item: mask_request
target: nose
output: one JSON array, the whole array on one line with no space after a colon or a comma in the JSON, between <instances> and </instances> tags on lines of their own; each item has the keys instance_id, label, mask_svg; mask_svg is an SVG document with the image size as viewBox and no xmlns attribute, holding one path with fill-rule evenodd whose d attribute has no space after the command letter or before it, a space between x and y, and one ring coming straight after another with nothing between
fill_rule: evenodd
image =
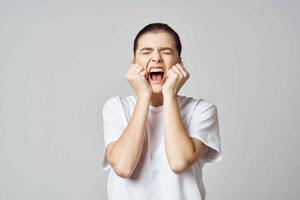
<instances>
[{"instance_id":1,"label":"nose","mask_svg":"<svg viewBox=\"0 0 300 200\"><path fill-rule=\"evenodd\" d=\"M152 55L151 61L156 62L162 62L162 58L160 54L160 52L156 52L158 51L154 52L153 57Z\"/></svg>"}]
</instances>

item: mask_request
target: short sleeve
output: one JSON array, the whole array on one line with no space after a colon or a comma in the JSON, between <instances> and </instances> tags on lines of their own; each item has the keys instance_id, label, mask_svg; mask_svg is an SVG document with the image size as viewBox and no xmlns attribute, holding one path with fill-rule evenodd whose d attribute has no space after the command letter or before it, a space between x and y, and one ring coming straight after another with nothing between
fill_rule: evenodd
<instances>
[{"instance_id":1,"label":"short sleeve","mask_svg":"<svg viewBox=\"0 0 300 200\"><path fill-rule=\"evenodd\" d=\"M213 104L209 102L200 99L192 113L188 127L188 133L190 136L199 140L209 147L209 150L205 158L200 161L207 162L214 162L222 160L221 145L219 129L218 118L217 107Z\"/></svg>"},{"instance_id":2,"label":"short sleeve","mask_svg":"<svg viewBox=\"0 0 300 200\"><path fill-rule=\"evenodd\" d=\"M101 165L102 169L107 170L111 168L111 167L107 160L105 152L108 145L112 142L117 140L121 135L126 127L127 123L127 122L122 104L119 96L114 96L116 97L112 97L105 102L103 106L102 115L103 124L104 148L101 159Z\"/></svg>"}]
</instances>

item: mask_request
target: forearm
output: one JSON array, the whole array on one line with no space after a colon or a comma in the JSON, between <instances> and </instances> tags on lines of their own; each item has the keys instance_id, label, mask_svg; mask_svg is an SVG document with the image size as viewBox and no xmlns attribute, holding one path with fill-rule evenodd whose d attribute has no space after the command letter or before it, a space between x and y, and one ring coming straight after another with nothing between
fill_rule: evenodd
<instances>
[{"instance_id":1,"label":"forearm","mask_svg":"<svg viewBox=\"0 0 300 200\"><path fill-rule=\"evenodd\" d=\"M113 146L110 152L110 160L111 164L116 170L125 172L125 174L131 175L136 167L140 158L142 152L145 139L145 131L148 112L149 105L151 100L145 97L141 98L138 97L136 105L131 118L126 128L123 133Z\"/></svg>"},{"instance_id":2,"label":"forearm","mask_svg":"<svg viewBox=\"0 0 300 200\"><path fill-rule=\"evenodd\" d=\"M194 145L185 128L182 120L181 115L176 96L170 97L164 97L164 140L166 152L170 167L175 171L179 169L185 168L188 164L192 160L195 153L195 149Z\"/></svg>"}]
</instances>

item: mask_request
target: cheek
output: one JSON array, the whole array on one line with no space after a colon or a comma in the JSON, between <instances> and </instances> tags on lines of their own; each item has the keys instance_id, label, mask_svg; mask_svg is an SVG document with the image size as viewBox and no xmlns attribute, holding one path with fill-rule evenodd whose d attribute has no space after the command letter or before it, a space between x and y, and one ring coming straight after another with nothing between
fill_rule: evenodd
<instances>
[{"instance_id":1,"label":"cheek","mask_svg":"<svg viewBox=\"0 0 300 200\"><path fill-rule=\"evenodd\" d=\"M135 60L135 64L136 63L140 65L145 69L147 68L148 60L149 59L142 58L144 59L138 58L136 58Z\"/></svg>"},{"instance_id":2,"label":"cheek","mask_svg":"<svg viewBox=\"0 0 300 200\"><path fill-rule=\"evenodd\" d=\"M179 62L180 62L180 58L176 56L166 56L168 55L164 56L164 58L163 58L165 63L167 64L165 65L173 65Z\"/></svg>"},{"instance_id":3,"label":"cheek","mask_svg":"<svg viewBox=\"0 0 300 200\"><path fill-rule=\"evenodd\" d=\"M167 59L169 60L165 60L165 64L167 69L173 68L172 67L172 66L180 62L180 60L178 59Z\"/></svg>"}]
</instances>

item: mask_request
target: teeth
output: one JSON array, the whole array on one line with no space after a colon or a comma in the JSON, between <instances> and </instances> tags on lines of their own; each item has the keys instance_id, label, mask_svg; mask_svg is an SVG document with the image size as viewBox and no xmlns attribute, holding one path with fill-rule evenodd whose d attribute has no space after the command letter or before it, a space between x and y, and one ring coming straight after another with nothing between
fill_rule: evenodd
<instances>
[{"instance_id":1,"label":"teeth","mask_svg":"<svg viewBox=\"0 0 300 200\"><path fill-rule=\"evenodd\" d=\"M161 69L152 69L151 68L150 73L153 72L163 72L163 70Z\"/></svg>"}]
</instances>

